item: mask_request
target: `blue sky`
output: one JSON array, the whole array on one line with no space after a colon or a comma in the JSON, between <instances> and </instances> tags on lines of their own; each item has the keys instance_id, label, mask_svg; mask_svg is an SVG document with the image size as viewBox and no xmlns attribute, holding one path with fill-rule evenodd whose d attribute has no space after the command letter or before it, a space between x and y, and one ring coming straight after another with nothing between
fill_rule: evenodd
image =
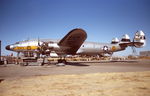
<instances>
[{"instance_id":1,"label":"blue sky","mask_svg":"<svg viewBox=\"0 0 150 96\"><path fill-rule=\"evenodd\" d=\"M2 55L7 55L13 52L5 51L5 45L10 44L30 38L31 39L40 37L41 38L49 38L56 39L61 38L65 35L71 30L75 28L82 28L87 32L88 36L87 41L104 42L111 42L112 37L117 37L120 39L124 34L128 34L133 39L134 33L138 30L142 30L145 32L147 39L147 45L143 48L137 50L138 52L142 50L150 50L150 45L148 44L150 41L149 36L150 38L150 0L0 0L0 40L2 40ZM131 53L131 48L126 49L128 50L121 52L116 53L122 55L127 55Z\"/></svg>"}]
</instances>

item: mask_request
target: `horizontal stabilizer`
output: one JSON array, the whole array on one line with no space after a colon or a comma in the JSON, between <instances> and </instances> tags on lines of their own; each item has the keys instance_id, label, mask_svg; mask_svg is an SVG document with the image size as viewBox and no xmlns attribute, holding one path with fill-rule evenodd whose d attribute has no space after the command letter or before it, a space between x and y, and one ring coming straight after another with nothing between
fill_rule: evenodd
<instances>
[{"instance_id":1,"label":"horizontal stabilizer","mask_svg":"<svg viewBox=\"0 0 150 96\"><path fill-rule=\"evenodd\" d=\"M137 31L135 34L133 41L131 42L129 38L125 40L125 39L123 40L127 42L122 42L124 41L120 42L120 44L119 45L123 47L132 46L134 46L138 48L143 47L146 45L146 40L144 32L140 30L141 31Z\"/></svg>"}]
</instances>

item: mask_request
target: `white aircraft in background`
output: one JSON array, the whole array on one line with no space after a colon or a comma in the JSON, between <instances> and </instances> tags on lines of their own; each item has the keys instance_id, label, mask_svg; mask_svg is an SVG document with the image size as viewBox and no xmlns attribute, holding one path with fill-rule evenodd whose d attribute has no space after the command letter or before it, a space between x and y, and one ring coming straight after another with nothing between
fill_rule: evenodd
<instances>
[{"instance_id":1,"label":"white aircraft in background","mask_svg":"<svg viewBox=\"0 0 150 96\"><path fill-rule=\"evenodd\" d=\"M15 44L7 45L6 48L8 50L14 51L18 53L18 57L21 52L25 57L34 57L39 58L41 54L42 55L46 55L51 56L52 52L53 53L57 54L60 58L58 61L58 63L66 63L65 57L68 55L97 55L102 56L105 54L113 54L113 52L121 51L126 49L128 46L133 47L141 48L141 47L145 46L146 42L146 40L144 32L140 30L136 32L134 37L132 41L131 41L129 36L127 34L123 35L122 39L120 41L116 38L113 39L111 43L104 43L90 42L86 42L87 34L83 29L76 28L76 29L71 30L68 34L61 39L60 40L44 39L29 40L17 42Z\"/></svg>"}]
</instances>

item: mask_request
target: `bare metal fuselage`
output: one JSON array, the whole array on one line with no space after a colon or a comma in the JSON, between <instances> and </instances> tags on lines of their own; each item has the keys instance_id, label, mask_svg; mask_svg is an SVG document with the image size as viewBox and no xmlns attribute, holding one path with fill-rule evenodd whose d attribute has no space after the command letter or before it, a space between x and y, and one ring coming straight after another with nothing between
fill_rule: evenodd
<instances>
[{"instance_id":1,"label":"bare metal fuselage","mask_svg":"<svg viewBox=\"0 0 150 96\"><path fill-rule=\"evenodd\" d=\"M140 48L144 46L145 46L146 40L144 32L142 31L141 30L136 32L134 37L132 42L127 34L124 35L120 41L115 38L116 39L113 39L111 43L105 43L87 42L85 41L87 37L87 36L86 32L82 29L78 29L78 28L72 30L60 40L48 39L41 39L31 40L21 41L11 45L6 46L6 49L9 50L17 52L21 52L25 54L28 53L26 54L34 53L38 55L40 54L44 55L48 55L52 52L56 53L60 57L68 55L96 55L111 54L114 52L124 50L129 46Z\"/></svg>"},{"instance_id":2,"label":"bare metal fuselage","mask_svg":"<svg viewBox=\"0 0 150 96\"><path fill-rule=\"evenodd\" d=\"M59 55L60 54L65 54L64 51L65 48L61 48L64 46L59 46L58 43L60 40L45 39L41 40L43 39L39 40L40 41L36 40L29 40L18 42L14 44L10 45L10 50L18 52L27 52L25 51L36 52L34 53L38 52L38 48L39 48L38 43L39 41L41 45L42 43L43 42L49 42L48 47L48 48L50 51L54 51L55 53ZM118 51L120 51L126 49L122 47L118 44L103 43L89 42L84 42L78 50L76 54L83 55L100 55L104 53L109 53L107 54L112 53ZM66 54L69 55L73 55L71 54ZM107 48L104 48L105 47Z\"/></svg>"}]
</instances>

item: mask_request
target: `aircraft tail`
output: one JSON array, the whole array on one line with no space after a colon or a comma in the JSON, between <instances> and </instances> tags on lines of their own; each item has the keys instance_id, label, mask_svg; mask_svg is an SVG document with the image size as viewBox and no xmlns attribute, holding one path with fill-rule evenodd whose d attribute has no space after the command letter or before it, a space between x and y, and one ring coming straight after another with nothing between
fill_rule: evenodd
<instances>
[{"instance_id":1,"label":"aircraft tail","mask_svg":"<svg viewBox=\"0 0 150 96\"><path fill-rule=\"evenodd\" d=\"M146 40L144 32L141 30L140 30L136 32L133 40L133 45L138 48L144 47L146 44Z\"/></svg>"},{"instance_id":2,"label":"aircraft tail","mask_svg":"<svg viewBox=\"0 0 150 96\"><path fill-rule=\"evenodd\" d=\"M146 40L144 32L141 30L140 30L136 32L134 37L133 40L134 41L131 41L129 36L127 34L123 35L122 39L121 40L119 45L125 47L129 46L133 46L137 48L140 48L145 46L146 44Z\"/></svg>"}]
</instances>

